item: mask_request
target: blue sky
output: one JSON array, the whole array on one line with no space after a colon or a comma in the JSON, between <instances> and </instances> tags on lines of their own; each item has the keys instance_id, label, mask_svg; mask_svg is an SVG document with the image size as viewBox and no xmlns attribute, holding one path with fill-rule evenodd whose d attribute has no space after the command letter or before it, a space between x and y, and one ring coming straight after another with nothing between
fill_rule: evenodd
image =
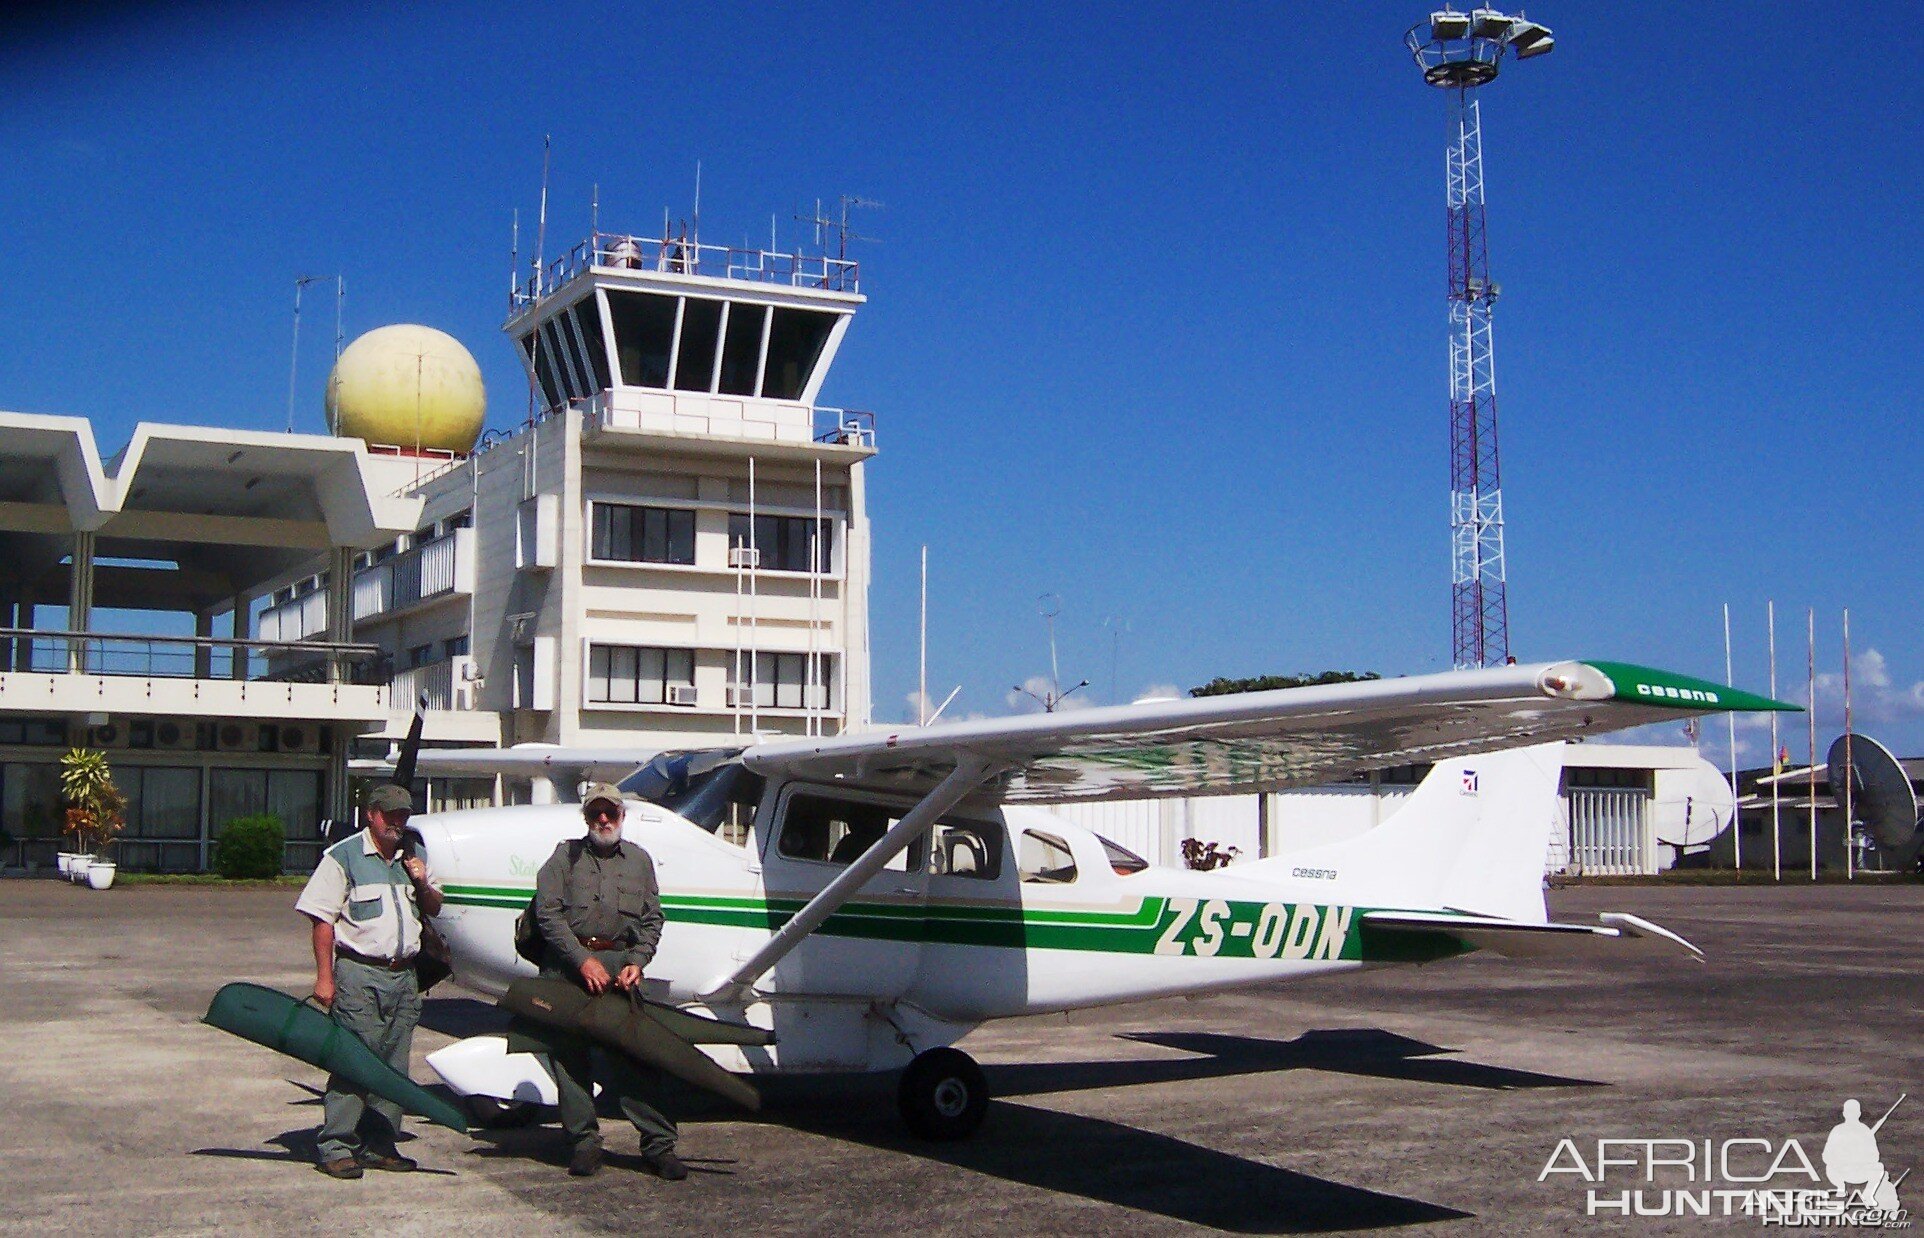
<instances>
[{"instance_id":1,"label":"blue sky","mask_svg":"<svg viewBox=\"0 0 1924 1238\"><path fill-rule=\"evenodd\" d=\"M702 161L704 240L804 239L792 216L845 192L887 204L861 216L865 307L823 400L875 412L882 454L871 467L877 717L906 717L915 683L917 554L931 558L931 691L959 713L1006 713L1010 686L1048 668L1039 594L1058 594L1062 673L1094 702L1231 675L1355 668L1396 674L1445 669L1449 649L1443 163L1447 100L1421 83L1398 38L1424 7L1369 3L1322 11L1294 5L1020 7L713 5L670 13L587 6L110 6L16 31L4 67L0 408L87 415L112 445L140 418L277 428L285 422L292 279L301 272L346 272L349 336L389 321L423 321L460 337L482 362L500 427L525 411L525 380L502 334L511 211L532 226L544 133L555 137L549 253L582 236L597 182L604 226L643 231L688 209ZM1483 99L1497 338L1513 645L1520 658L1616 657L1722 678L1721 605L1734 608L1739 682L1765 685L1764 602L1778 602L1782 695L1802 692L1805 607L1817 609L1820 671L1840 669L1839 612L1850 606L1865 731L1924 752L1917 419L1924 36L1897 6L1799 26L1795 10L1533 5L1559 37L1553 56L1509 66ZM317 430L332 327L324 297L304 325L299 424Z\"/></svg>"}]
</instances>

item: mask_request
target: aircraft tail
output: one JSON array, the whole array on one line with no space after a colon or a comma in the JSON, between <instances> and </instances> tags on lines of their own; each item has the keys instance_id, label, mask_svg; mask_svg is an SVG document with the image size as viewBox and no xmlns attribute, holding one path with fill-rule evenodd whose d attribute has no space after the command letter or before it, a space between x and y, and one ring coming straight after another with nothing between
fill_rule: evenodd
<instances>
[{"instance_id":1,"label":"aircraft tail","mask_svg":"<svg viewBox=\"0 0 1924 1238\"><path fill-rule=\"evenodd\" d=\"M1558 743L1441 762L1386 822L1362 836L1235 867L1239 877L1331 880L1333 893L1355 904L1413 908L1447 908L1483 916L1536 923L1547 920L1543 894L1544 863L1552 826L1560 819L1559 792L1563 745Z\"/></svg>"}]
</instances>

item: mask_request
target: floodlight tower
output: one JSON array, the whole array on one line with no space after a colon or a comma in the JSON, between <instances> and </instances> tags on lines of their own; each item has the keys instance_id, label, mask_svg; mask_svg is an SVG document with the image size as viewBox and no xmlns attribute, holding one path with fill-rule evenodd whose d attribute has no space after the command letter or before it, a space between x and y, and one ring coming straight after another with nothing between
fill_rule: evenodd
<instances>
[{"instance_id":1,"label":"floodlight tower","mask_svg":"<svg viewBox=\"0 0 1924 1238\"><path fill-rule=\"evenodd\" d=\"M1479 110L1475 89L1495 79L1506 51L1523 60L1550 52L1555 42L1546 26L1481 7L1467 14L1445 8L1409 30L1404 39L1429 85L1451 92L1453 128L1446 163L1449 286L1452 532L1452 653L1456 668L1500 665L1509 660L1506 589L1491 316L1500 288L1489 278Z\"/></svg>"}]
</instances>

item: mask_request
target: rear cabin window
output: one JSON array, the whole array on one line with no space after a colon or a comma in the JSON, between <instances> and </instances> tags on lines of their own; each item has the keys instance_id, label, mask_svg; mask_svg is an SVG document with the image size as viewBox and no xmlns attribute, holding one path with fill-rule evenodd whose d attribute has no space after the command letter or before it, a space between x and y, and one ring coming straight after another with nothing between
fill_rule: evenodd
<instances>
[{"instance_id":1,"label":"rear cabin window","mask_svg":"<svg viewBox=\"0 0 1924 1238\"><path fill-rule=\"evenodd\" d=\"M1150 867L1149 863L1141 857L1105 837L1098 835L1098 840L1113 871L1119 876L1129 876L1145 870Z\"/></svg>"},{"instance_id":2,"label":"rear cabin window","mask_svg":"<svg viewBox=\"0 0 1924 1238\"><path fill-rule=\"evenodd\" d=\"M1023 832L1019 852L1019 868L1022 883L1065 884L1074 882L1077 877L1077 869L1073 854L1067 844L1059 838L1045 833L1031 830Z\"/></svg>"},{"instance_id":3,"label":"rear cabin window","mask_svg":"<svg viewBox=\"0 0 1924 1238\"><path fill-rule=\"evenodd\" d=\"M1000 876L1003 830L989 825L967 822L942 822L936 827L932 840L929 869L931 875L992 880Z\"/></svg>"}]
</instances>

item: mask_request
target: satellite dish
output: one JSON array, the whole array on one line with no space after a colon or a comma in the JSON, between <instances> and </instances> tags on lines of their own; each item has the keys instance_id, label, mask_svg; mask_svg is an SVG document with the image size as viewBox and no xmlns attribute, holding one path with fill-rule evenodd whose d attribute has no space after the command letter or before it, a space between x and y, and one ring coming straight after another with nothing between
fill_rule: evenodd
<instances>
[{"instance_id":1,"label":"satellite dish","mask_svg":"<svg viewBox=\"0 0 1924 1238\"><path fill-rule=\"evenodd\" d=\"M1845 801L1845 787L1850 786L1852 816L1864 824L1881 847L1888 849L1901 847L1911 840L1918 826L1919 804L1909 780L1898 760L1881 743L1862 735L1840 735L1828 751L1828 776L1834 799L1841 808Z\"/></svg>"}]
</instances>

